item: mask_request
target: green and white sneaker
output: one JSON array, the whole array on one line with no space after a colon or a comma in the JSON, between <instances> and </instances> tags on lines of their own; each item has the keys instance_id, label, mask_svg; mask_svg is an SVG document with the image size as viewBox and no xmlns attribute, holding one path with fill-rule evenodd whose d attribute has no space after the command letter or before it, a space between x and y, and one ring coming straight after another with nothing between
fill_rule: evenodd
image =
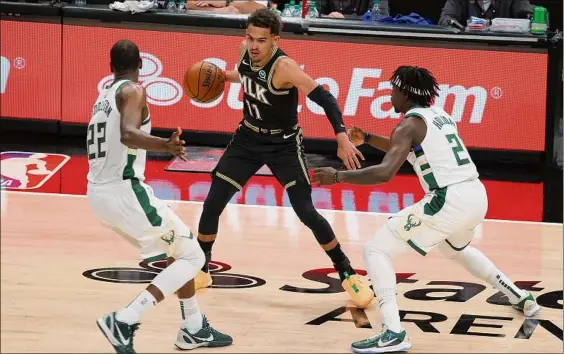
<instances>
[{"instance_id":1,"label":"green and white sneaker","mask_svg":"<svg viewBox=\"0 0 564 354\"><path fill-rule=\"evenodd\" d=\"M352 351L356 353L380 353L391 352L406 351L410 349L411 345L406 338L406 331L404 330L398 333L393 332L384 325L381 333L373 337L361 341L355 342L351 345Z\"/></svg>"},{"instance_id":2,"label":"green and white sneaker","mask_svg":"<svg viewBox=\"0 0 564 354\"><path fill-rule=\"evenodd\" d=\"M107 314L97 320L97 325L111 345L113 346L116 353L130 353L134 354L135 352L133 348L133 338L135 331L139 328L139 323L131 325L117 320L116 316L118 312L113 312L108 314Z\"/></svg>"},{"instance_id":3,"label":"green and white sneaker","mask_svg":"<svg viewBox=\"0 0 564 354\"><path fill-rule=\"evenodd\" d=\"M179 331L175 345L178 348L184 350L189 350L201 347L222 347L231 345L233 341L232 337L222 333L210 326L205 316L203 314L203 322L202 329L195 333L191 334L187 328L183 327Z\"/></svg>"},{"instance_id":4,"label":"green and white sneaker","mask_svg":"<svg viewBox=\"0 0 564 354\"><path fill-rule=\"evenodd\" d=\"M531 317L535 315L540 309L540 307L533 296L528 291L526 296L520 300L517 304L512 304L513 307L518 310L522 311L524 313L525 317Z\"/></svg>"}]
</instances>

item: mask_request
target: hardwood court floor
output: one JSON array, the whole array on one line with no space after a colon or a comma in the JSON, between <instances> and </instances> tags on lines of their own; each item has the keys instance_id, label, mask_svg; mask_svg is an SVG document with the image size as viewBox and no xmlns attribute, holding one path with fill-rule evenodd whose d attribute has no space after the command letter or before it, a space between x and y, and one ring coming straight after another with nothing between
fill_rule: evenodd
<instances>
[{"instance_id":1,"label":"hardwood court floor","mask_svg":"<svg viewBox=\"0 0 564 354\"><path fill-rule=\"evenodd\" d=\"M90 211L84 196L72 196L8 192L1 195L8 202L1 219L1 352L113 352L94 322L98 316L126 305L146 284L117 283L92 279L97 278L137 281L154 276L157 266L140 268L136 249L117 235L101 226ZM230 205L222 216L219 235L214 252L214 259L230 266L214 273L216 284L224 286L197 292L199 304L213 325L234 337L234 346L220 349L200 349L196 352L349 352L350 343L374 334L380 322L376 301L365 312L350 308L346 292L328 293L320 289L340 289L323 271L310 272L305 279L302 274L310 270L329 267L330 263L309 232L298 220L290 208L258 207ZM562 225L485 221L473 244L487 254L510 278L523 282L521 286L532 286L543 308L534 320L525 320L521 314L502 304L495 290L476 279L436 251L424 258L413 252L394 261L397 273L414 273L398 275L398 301L405 317L403 323L413 344L412 352L562 352L562 318L563 258ZM138 352L176 352L173 345L180 323L179 305L175 298L170 298L146 313L134 341ZM366 213L322 211L332 225L356 268L363 269L362 246L386 220L386 216ZM173 207L192 229L196 231L201 209L201 203L173 203ZM89 270L120 267L132 269L93 271L89 278L82 274ZM305 288L300 291L287 291L288 287Z\"/></svg>"}]
</instances>

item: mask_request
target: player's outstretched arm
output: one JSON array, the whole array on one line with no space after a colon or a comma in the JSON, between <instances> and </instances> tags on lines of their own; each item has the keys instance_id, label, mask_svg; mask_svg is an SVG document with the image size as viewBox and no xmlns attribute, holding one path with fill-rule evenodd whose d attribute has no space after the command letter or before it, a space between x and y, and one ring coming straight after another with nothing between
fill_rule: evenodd
<instances>
[{"instance_id":1,"label":"player's outstretched arm","mask_svg":"<svg viewBox=\"0 0 564 354\"><path fill-rule=\"evenodd\" d=\"M364 161L364 157L362 154L347 137L345 126L342 118L342 114L337 101L333 95L327 91L302 70L300 66L293 60L289 58L283 58L277 65L275 72L277 77L276 82L285 85L289 84L295 87L313 101L323 108L332 126L335 133L338 146L337 154L343 161L347 169L352 169L361 168L359 157Z\"/></svg>"},{"instance_id":2,"label":"player's outstretched arm","mask_svg":"<svg viewBox=\"0 0 564 354\"><path fill-rule=\"evenodd\" d=\"M236 71L225 71L225 73L226 81L234 83L240 83L240 77L238 72Z\"/></svg>"},{"instance_id":3,"label":"player's outstretched arm","mask_svg":"<svg viewBox=\"0 0 564 354\"><path fill-rule=\"evenodd\" d=\"M141 86L128 84L124 86L117 95L117 99L118 109L121 114L120 130L122 143L130 148L161 152L168 152L177 156L184 158L184 141L180 139L181 130L178 128L170 139L166 139L150 135L140 130L142 119L142 112L146 105L146 100L144 91Z\"/></svg>"},{"instance_id":4,"label":"player's outstretched arm","mask_svg":"<svg viewBox=\"0 0 564 354\"><path fill-rule=\"evenodd\" d=\"M338 171L329 167L315 169L312 181L320 185L329 185L340 182L364 185L371 185L378 184L390 181L400 168L405 161L417 136L417 124L426 124L422 121L412 120L405 120L393 131L390 141L390 147L385 156L381 164L355 171Z\"/></svg>"}]
</instances>

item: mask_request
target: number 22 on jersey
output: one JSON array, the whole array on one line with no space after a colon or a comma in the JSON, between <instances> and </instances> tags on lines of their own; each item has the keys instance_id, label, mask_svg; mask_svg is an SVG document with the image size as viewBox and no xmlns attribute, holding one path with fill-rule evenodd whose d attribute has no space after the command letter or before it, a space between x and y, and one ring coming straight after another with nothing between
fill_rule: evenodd
<instances>
[{"instance_id":1,"label":"number 22 on jersey","mask_svg":"<svg viewBox=\"0 0 564 354\"><path fill-rule=\"evenodd\" d=\"M87 146L88 160L106 157L106 152L102 144L106 143L106 122L98 122L89 125L87 131Z\"/></svg>"}]
</instances>

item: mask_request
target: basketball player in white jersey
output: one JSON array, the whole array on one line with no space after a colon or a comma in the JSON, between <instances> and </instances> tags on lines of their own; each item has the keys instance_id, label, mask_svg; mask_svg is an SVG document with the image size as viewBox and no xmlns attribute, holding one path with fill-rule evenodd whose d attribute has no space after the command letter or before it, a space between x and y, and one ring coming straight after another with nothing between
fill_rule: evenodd
<instances>
[{"instance_id":1,"label":"basketball player in white jersey","mask_svg":"<svg viewBox=\"0 0 564 354\"><path fill-rule=\"evenodd\" d=\"M484 220L488 205L486 190L481 182L476 168L458 133L456 123L445 111L432 105L437 94L438 85L431 73L424 68L401 66L394 73L391 79L392 87L391 101L397 113L403 113L404 117L394 130L390 138L369 135L356 128L349 132L349 138L357 145L367 143L386 152L381 164L356 171L337 171L331 168L316 169L313 180L324 186L340 182L367 185L383 183L392 179L406 159L413 167L426 194L420 201L390 217L387 222L365 246L365 262L375 293L378 298L383 322L383 330L378 335L352 344L352 351L359 353L377 353L408 350L411 346L401 325L396 297L396 278L391 259L411 249L424 256L436 247L445 255L463 266L472 274L493 286L507 296L510 303L527 316L532 316L541 309L531 294L520 289L483 254L470 245L474 229Z\"/></svg>"},{"instance_id":2,"label":"basketball player in white jersey","mask_svg":"<svg viewBox=\"0 0 564 354\"><path fill-rule=\"evenodd\" d=\"M117 353L133 353L133 336L138 327L141 316L166 297L176 293L179 299L182 321L175 345L180 349L192 349L203 346L210 347L226 346L232 344L232 338L212 328L200 311L195 297L194 276L204 264L205 257L191 231L169 207L165 202L155 198L151 187L144 183L144 173L146 161L146 151L168 152L184 159L184 141L180 140L180 128L168 139L151 136L151 121L144 88L137 83L142 62L137 45L130 41L121 39L111 48L111 69L115 76L114 81L103 89L94 105L87 135L87 145L89 166L87 196L91 209L102 223L139 246L142 258L147 261L167 258L168 266L152 280L151 284L134 299L130 304L118 311L109 313L96 321L100 329Z\"/></svg>"}]
</instances>

